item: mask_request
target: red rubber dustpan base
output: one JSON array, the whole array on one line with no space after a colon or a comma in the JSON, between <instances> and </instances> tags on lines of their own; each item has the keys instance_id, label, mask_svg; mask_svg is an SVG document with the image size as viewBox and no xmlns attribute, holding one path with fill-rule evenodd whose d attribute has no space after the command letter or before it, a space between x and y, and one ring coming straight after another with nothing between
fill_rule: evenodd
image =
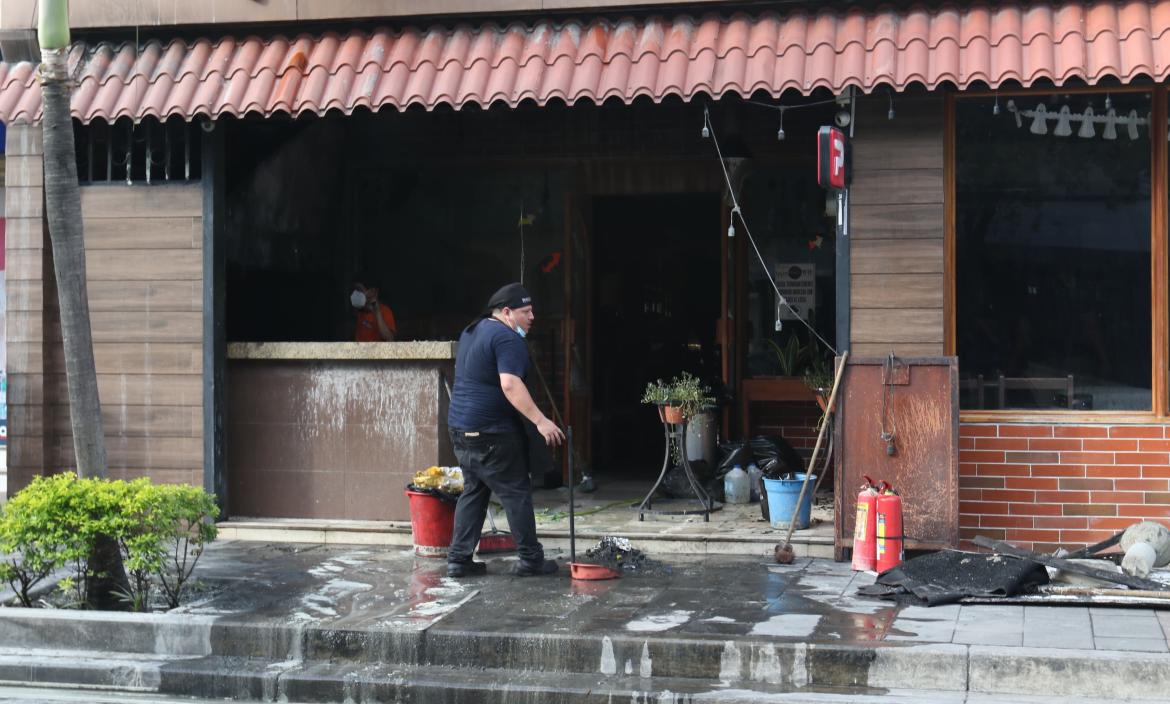
<instances>
[{"instance_id":1,"label":"red rubber dustpan base","mask_svg":"<svg viewBox=\"0 0 1170 704\"><path fill-rule=\"evenodd\" d=\"M571 578L575 580L588 580L592 581L618 578L621 575L616 571L601 565L585 563L570 563Z\"/></svg>"}]
</instances>

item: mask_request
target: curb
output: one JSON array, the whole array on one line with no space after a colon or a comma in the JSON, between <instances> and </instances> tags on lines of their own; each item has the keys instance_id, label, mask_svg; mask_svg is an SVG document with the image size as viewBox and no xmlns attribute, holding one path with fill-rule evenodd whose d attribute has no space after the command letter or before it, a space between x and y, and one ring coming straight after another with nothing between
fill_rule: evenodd
<instances>
[{"instance_id":1,"label":"curb","mask_svg":"<svg viewBox=\"0 0 1170 704\"><path fill-rule=\"evenodd\" d=\"M1164 700L1170 688L1170 654L933 644L887 644L864 646L747 639L643 637L624 633L554 634L471 632L434 625L425 630L355 629L292 625L267 619L179 614L140 614L9 609L0 611L0 673L3 679L118 686L137 681L147 686L154 682L154 660L166 661L160 670L163 683L185 671L192 677L222 676L228 690L268 695L283 674L314 671L331 681L336 671L359 672L376 667L423 672L430 668L469 673L485 670L555 678L639 678L664 682L678 680L699 688L719 682L724 687L800 689L810 687L966 692L1005 695L1089 696ZM100 662L108 670L128 673L110 681L92 678L89 662ZM144 664L140 671L109 666L121 656ZM34 679L20 659L27 657L29 663L42 662ZM61 653L71 653L70 660L58 659Z\"/></svg>"}]
</instances>

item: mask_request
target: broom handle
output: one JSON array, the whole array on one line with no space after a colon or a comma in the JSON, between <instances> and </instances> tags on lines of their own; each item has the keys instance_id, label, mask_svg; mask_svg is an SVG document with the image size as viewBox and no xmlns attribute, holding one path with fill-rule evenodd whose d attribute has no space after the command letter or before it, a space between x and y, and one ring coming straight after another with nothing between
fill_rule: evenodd
<instances>
[{"instance_id":1,"label":"broom handle","mask_svg":"<svg viewBox=\"0 0 1170 704\"><path fill-rule=\"evenodd\" d=\"M790 544L798 515L808 488L808 484L813 472L815 471L816 463L824 438L828 422L822 422L815 446L805 476L788 528L785 544ZM825 414L826 418L833 411L839 388L849 355L849 351L845 350L835 377L829 400L826 406Z\"/></svg>"},{"instance_id":2,"label":"broom handle","mask_svg":"<svg viewBox=\"0 0 1170 704\"><path fill-rule=\"evenodd\" d=\"M571 450L573 439L572 426L567 426L567 441L570 448L567 459L569 491L569 520L570 542L570 560L571 564L576 562L575 557L575 518L574 501L573 454Z\"/></svg>"}]
</instances>

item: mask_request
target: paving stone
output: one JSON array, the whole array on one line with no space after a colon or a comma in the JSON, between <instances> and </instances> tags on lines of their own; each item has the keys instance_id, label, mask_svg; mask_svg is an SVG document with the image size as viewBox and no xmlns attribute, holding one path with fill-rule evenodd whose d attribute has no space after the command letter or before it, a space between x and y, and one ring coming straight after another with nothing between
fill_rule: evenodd
<instances>
[{"instance_id":1,"label":"paving stone","mask_svg":"<svg viewBox=\"0 0 1170 704\"><path fill-rule=\"evenodd\" d=\"M971 606L965 605L961 607L952 642L975 645L1021 646L1023 642L1023 606Z\"/></svg>"},{"instance_id":2,"label":"paving stone","mask_svg":"<svg viewBox=\"0 0 1170 704\"><path fill-rule=\"evenodd\" d=\"M1161 624L1164 634L1168 641L1170 641L1170 611L1157 611L1157 617Z\"/></svg>"},{"instance_id":3,"label":"paving stone","mask_svg":"<svg viewBox=\"0 0 1170 704\"><path fill-rule=\"evenodd\" d=\"M952 621L957 621L961 608L959 604L948 604L934 607L916 606L911 606L903 607L899 612L899 617L914 620Z\"/></svg>"},{"instance_id":4,"label":"paving stone","mask_svg":"<svg viewBox=\"0 0 1170 704\"><path fill-rule=\"evenodd\" d=\"M1088 609L1068 608L1058 608L1038 606L1026 606L1024 612L1024 632L1023 645L1031 647L1046 647L1066 649L1093 649L1094 645L1091 617Z\"/></svg>"},{"instance_id":5,"label":"paving stone","mask_svg":"<svg viewBox=\"0 0 1170 704\"><path fill-rule=\"evenodd\" d=\"M898 617L893 623L884 640L891 641L904 641L950 643L954 637L956 625L954 621L944 620L919 620L909 619Z\"/></svg>"},{"instance_id":6,"label":"paving stone","mask_svg":"<svg viewBox=\"0 0 1170 704\"><path fill-rule=\"evenodd\" d=\"M1002 619L1011 621L1018 620L1022 622L1024 606L1010 605L961 605L958 621L963 622L985 622Z\"/></svg>"},{"instance_id":7,"label":"paving stone","mask_svg":"<svg viewBox=\"0 0 1170 704\"><path fill-rule=\"evenodd\" d=\"M1092 618L1093 633L1096 637L1119 638L1151 638L1165 640L1165 634L1159 621L1153 612L1149 611L1141 612L1125 612L1110 614L1094 614Z\"/></svg>"},{"instance_id":8,"label":"paving stone","mask_svg":"<svg viewBox=\"0 0 1170 704\"><path fill-rule=\"evenodd\" d=\"M1170 652L1165 638L1107 637L1095 637L1095 647L1100 650L1148 652L1157 652L1161 653Z\"/></svg>"},{"instance_id":9,"label":"paving stone","mask_svg":"<svg viewBox=\"0 0 1170 704\"><path fill-rule=\"evenodd\" d=\"M960 626L956 628L952 642L960 644L998 646L1023 646L1023 633L1019 630L1014 630L993 625L981 626Z\"/></svg>"}]
</instances>

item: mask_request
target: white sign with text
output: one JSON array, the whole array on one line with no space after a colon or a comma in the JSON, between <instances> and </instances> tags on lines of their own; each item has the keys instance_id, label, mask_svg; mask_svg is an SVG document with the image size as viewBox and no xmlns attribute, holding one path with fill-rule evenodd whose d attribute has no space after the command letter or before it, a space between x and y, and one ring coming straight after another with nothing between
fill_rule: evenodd
<instances>
[{"instance_id":1,"label":"white sign with text","mask_svg":"<svg viewBox=\"0 0 1170 704\"><path fill-rule=\"evenodd\" d=\"M775 281L780 293L787 302L788 306L781 305L780 300L776 300L776 320L795 320L799 318L810 320L816 305L815 263L781 263L776 265Z\"/></svg>"}]
</instances>

